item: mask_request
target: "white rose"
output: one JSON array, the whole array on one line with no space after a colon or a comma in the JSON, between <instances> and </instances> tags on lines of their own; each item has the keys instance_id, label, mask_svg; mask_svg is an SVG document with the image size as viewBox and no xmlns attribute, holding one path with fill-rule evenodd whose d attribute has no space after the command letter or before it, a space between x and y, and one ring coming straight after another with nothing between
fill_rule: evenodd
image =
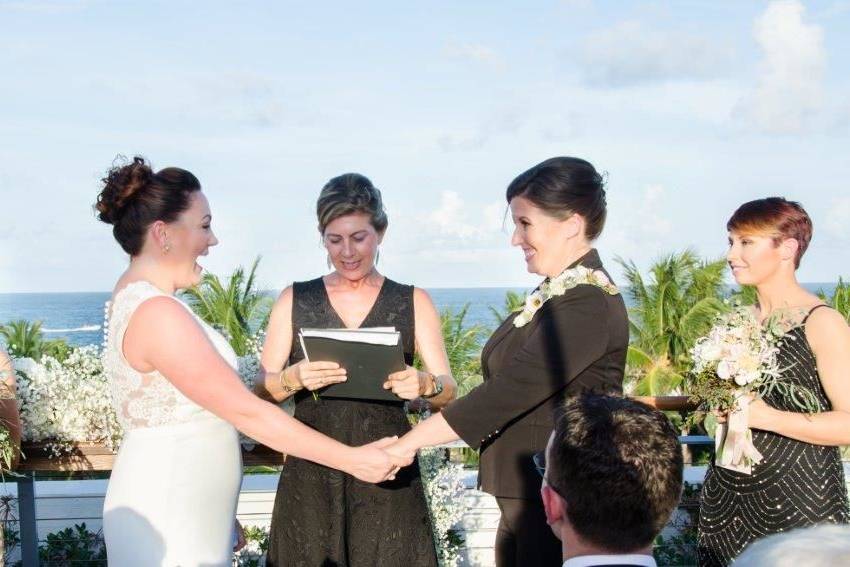
<instances>
[{"instance_id":1,"label":"white rose","mask_svg":"<svg viewBox=\"0 0 850 567\"><path fill-rule=\"evenodd\" d=\"M555 279L550 282L549 287L550 294L554 296L559 296L564 294L566 290L566 282L562 279Z\"/></svg>"},{"instance_id":2,"label":"white rose","mask_svg":"<svg viewBox=\"0 0 850 567\"><path fill-rule=\"evenodd\" d=\"M729 380L732 375L732 370L729 362L725 360L721 360L718 365L717 369L717 373L718 377L724 380Z\"/></svg>"}]
</instances>

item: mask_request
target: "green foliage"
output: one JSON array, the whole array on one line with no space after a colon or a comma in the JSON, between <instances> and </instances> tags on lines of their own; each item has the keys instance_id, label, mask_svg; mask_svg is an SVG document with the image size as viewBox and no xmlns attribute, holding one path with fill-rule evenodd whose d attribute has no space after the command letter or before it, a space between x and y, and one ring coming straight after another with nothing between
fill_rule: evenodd
<instances>
[{"instance_id":1,"label":"green foliage","mask_svg":"<svg viewBox=\"0 0 850 567\"><path fill-rule=\"evenodd\" d=\"M76 525L72 528L68 528L49 534L43 544L39 546L38 554L41 562L53 564L72 564L85 561L89 565L106 565L106 551L101 532L90 532L84 523Z\"/></svg>"},{"instance_id":2,"label":"green foliage","mask_svg":"<svg viewBox=\"0 0 850 567\"><path fill-rule=\"evenodd\" d=\"M234 555L234 567L260 567L265 564L262 558L267 551L269 546L269 530L255 526L245 526L243 529L247 546Z\"/></svg>"},{"instance_id":3,"label":"green foliage","mask_svg":"<svg viewBox=\"0 0 850 567\"><path fill-rule=\"evenodd\" d=\"M633 262L618 259L625 273L634 307L630 311L630 328L632 339L628 355L627 376L634 384L634 393L641 395L661 395L669 393L680 385L689 364L689 351L697 339L709 330L717 314L725 310L724 287L725 260L701 260L691 249L678 253L672 253L656 261L649 269L649 276L645 279Z\"/></svg>"},{"instance_id":4,"label":"green foliage","mask_svg":"<svg viewBox=\"0 0 850 567\"><path fill-rule=\"evenodd\" d=\"M501 324L512 313L520 311L525 304L527 293L520 293L512 291L507 291L505 297L502 309L501 310L489 305L489 309L498 324Z\"/></svg>"},{"instance_id":5,"label":"green foliage","mask_svg":"<svg viewBox=\"0 0 850 567\"><path fill-rule=\"evenodd\" d=\"M757 289L755 286L744 285L732 293L730 299L734 304L744 306L754 305L758 302Z\"/></svg>"},{"instance_id":6,"label":"green foliage","mask_svg":"<svg viewBox=\"0 0 850 567\"><path fill-rule=\"evenodd\" d=\"M205 273L200 284L183 292L194 312L202 319L225 335L238 356L245 356L251 349L251 340L259 329L264 329L267 325L273 300L256 288L256 270L261 258L256 257L247 275L243 267L239 266L224 283L217 275Z\"/></svg>"},{"instance_id":7,"label":"green foliage","mask_svg":"<svg viewBox=\"0 0 850 567\"><path fill-rule=\"evenodd\" d=\"M659 567L666 566L696 566L698 563L697 544L699 516L699 505L701 485L695 485L685 481L679 506L673 515L668 525L676 530L674 534L666 537L660 535L656 537L653 547L653 554Z\"/></svg>"},{"instance_id":8,"label":"green foliage","mask_svg":"<svg viewBox=\"0 0 850 567\"><path fill-rule=\"evenodd\" d=\"M71 347L62 339L45 340L42 331L42 323L38 321L16 320L0 326L0 334L6 343L9 354L16 358L30 358L40 361L43 356L50 356L60 361L65 360L70 353Z\"/></svg>"},{"instance_id":9,"label":"green foliage","mask_svg":"<svg viewBox=\"0 0 850 567\"><path fill-rule=\"evenodd\" d=\"M850 283L844 281L843 278L839 278L839 281L831 296L827 297L825 293L821 290L818 294L821 298L841 314L850 325Z\"/></svg>"}]
</instances>

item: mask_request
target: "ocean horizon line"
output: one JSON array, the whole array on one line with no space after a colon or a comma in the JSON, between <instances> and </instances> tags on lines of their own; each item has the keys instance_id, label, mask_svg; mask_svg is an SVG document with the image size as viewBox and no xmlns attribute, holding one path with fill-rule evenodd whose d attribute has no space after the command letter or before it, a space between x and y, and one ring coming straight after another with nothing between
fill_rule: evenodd
<instances>
[{"instance_id":1,"label":"ocean horizon line","mask_svg":"<svg viewBox=\"0 0 850 567\"><path fill-rule=\"evenodd\" d=\"M492 286L425 286L417 285L417 287L427 290L513 290L534 289L530 286L522 285ZM14 291L0 292L0 296L23 295L69 295L108 294L112 291L104 290L97 291L87 290L80 291ZM838 286L839 280L834 281L804 282L799 282L801 286L808 288L816 286ZM259 291L263 293L278 293L284 288L267 288ZM727 287L734 288L738 284L726 283ZM627 284L618 286L623 289L628 289Z\"/></svg>"}]
</instances>

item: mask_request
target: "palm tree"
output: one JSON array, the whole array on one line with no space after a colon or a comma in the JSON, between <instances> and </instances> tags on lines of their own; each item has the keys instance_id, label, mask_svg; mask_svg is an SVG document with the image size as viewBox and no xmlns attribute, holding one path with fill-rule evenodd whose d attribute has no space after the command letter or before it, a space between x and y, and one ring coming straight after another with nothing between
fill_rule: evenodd
<instances>
[{"instance_id":1,"label":"palm tree","mask_svg":"<svg viewBox=\"0 0 850 567\"><path fill-rule=\"evenodd\" d=\"M527 293L520 293L508 290L506 293L502 309L500 310L492 306L489 306L489 310L493 315L497 322L497 324L501 324L509 315L522 309L526 301Z\"/></svg>"},{"instance_id":2,"label":"palm tree","mask_svg":"<svg viewBox=\"0 0 850 567\"><path fill-rule=\"evenodd\" d=\"M10 355L17 358L32 358L37 360L41 358L43 352L44 344L40 321L15 320L11 321L4 325L0 326L0 333L3 337Z\"/></svg>"},{"instance_id":3,"label":"palm tree","mask_svg":"<svg viewBox=\"0 0 850 567\"><path fill-rule=\"evenodd\" d=\"M689 362L689 351L697 339L709 330L717 314L725 310L724 285L725 260L701 260L691 249L678 253L674 253L657 260L650 268L647 282L633 262L617 259L624 269L634 307L630 308L630 328L632 337L627 360L627 376L635 382L634 392L641 395L663 395L676 388L681 382Z\"/></svg>"},{"instance_id":4,"label":"palm tree","mask_svg":"<svg viewBox=\"0 0 850 567\"><path fill-rule=\"evenodd\" d=\"M237 267L224 283L217 275L205 273L200 284L183 292L190 306L199 317L222 332L228 339L237 355L242 356L246 355L250 349L251 341L258 331L267 327L272 299L256 288L256 270L261 259L259 255L254 261L247 276L242 266Z\"/></svg>"},{"instance_id":5,"label":"palm tree","mask_svg":"<svg viewBox=\"0 0 850 567\"><path fill-rule=\"evenodd\" d=\"M833 291L831 297L827 297L823 290L817 294L832 307L844 316L846 321L850 324L850 283L845 282L841 276L837 285Z\"/></svg>"},{"instance_id":6,"label":"palm tree","mask_svg":"<svg viewBox=\"0 0 850 567\"><path fill-rule=\"evenodd\" d=\"M469 304L465 304L458 312L448 309L441 311L441 331L453 376L458 385L458 397L465 395L482 381L480 357L481 341L487 330L484 326L479 324L466 326L465 321L469 308ZM417 355L414 365L421 368L421 361Z\"/></svg>"}]
</instances>

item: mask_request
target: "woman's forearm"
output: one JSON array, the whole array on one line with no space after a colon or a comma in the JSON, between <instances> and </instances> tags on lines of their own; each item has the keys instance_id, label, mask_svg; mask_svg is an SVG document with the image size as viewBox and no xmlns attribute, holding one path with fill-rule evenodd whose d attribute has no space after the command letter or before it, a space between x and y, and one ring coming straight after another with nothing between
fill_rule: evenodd
<instances>
[{"instance_id":1,"label":"woman's forearm","mask_svg":"<svg viewBox=\"0 0 850 567\"><path fill-rule=\"evenodd\" d=\"M258 371L254 381L254 393L262 399L270 402L279 403L293 396L297 390L291 388L285 389L281 381L281 372L270 372L265 370L261 367Z\"/></svg>"},{"instance_id":2,"label":"woman's forearm","mask_svg":"<svg viewBox=\"0 0 850 567\"><path fill-rule=\"evenodd\" d=\"M766 420L759 428L773 432L797 440L817 445L832 446L850 445L850 411L836 410L814 414L810 414L782 411L771 408Z\"/></svg>"},{"instance_id":3,"label":"woman's forearm","mask_svg":"<svg viewBox=\"0 0 850 567\"><path fill-rule=\"evenodd\" d=\"M425 398L430 405L433 411L438 411L456 398L457 390L456 382L450 374L443 374L436 377L435 379L440 381L443 387L443 391L438 395L431 398Z\"/></svg>"},{"instance_id":4,"label":"woman's forearm","mask_svg":"<svg viewBox=\"0 0 850 567\"><path fill-rule=\"evenodd\" d=\"M447 443L458 440L459 436L451 427L442 414L435 414L418 424L398 441L397 446L408 453L414 453L421 448L431 446Z\"/></svg>"},{"instance_id":5,"label":"woman's forearm","mask_svg":"<svg viewBox=\"0 0 850 567\"><path fill-rule=\"evenodd\" d=\"M242 404L243 408L223 417L232 423L238 430L255 440L282 453L291 455L340 470L347 471L352 463L352 448L324 435L300 422L272 404L254 398L255 402Z\"/></svg>"}]
</instances>

